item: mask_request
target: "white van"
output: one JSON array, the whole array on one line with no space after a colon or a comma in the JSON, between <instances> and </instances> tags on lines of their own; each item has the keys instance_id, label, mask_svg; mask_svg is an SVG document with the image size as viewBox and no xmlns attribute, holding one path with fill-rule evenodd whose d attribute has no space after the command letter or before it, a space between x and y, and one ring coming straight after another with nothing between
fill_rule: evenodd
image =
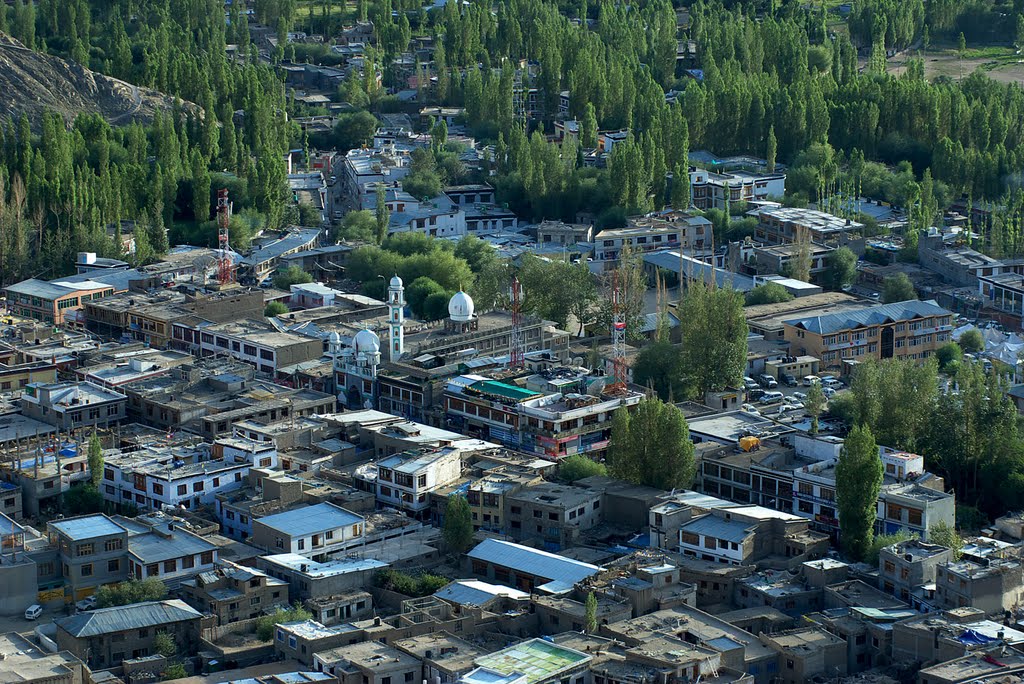
<instances>
[{"instance_id":1,"label":"white van","mask_svg":"<svg viewBox=\"0 0 1024 684\"><path fill-rule=\"evenodd\" d=\"M784 396L782 392L776 391L769 391L764 394L761 399L761 403L765 404L769 404L776 403L782 401Z\"/></svg>"},{"instance_id":2,"label":"white van","mask_svg":"<svg viewBox=\"0 0 1024 684\"><path fill-rule=\"evenodd\" d=\"M803 376L802 383L805 387L811 387L816 383L820 382L820 377L813 375Z\"/></svg>"},{"instance_id":3,"label":"white van","mask_svg":"<svg viewBox=\"0 0 1024 684\"><path fill-rule=\"evenodd\" d=\"M28 620L35 620L42 615L43 611L43 607L38 604L33 604L25 610L24 617Z\"/></svg>"},{"instance_id":4,"label":"white van","mask_svg":"<svg viewBox=\"0 0 1024 684\"><path fill-rule=\"evenodd\" d=\"M842 389L843 385L841 381L832 376L826 376L821 378L822 387L829 388L836 390Z\"/></svg>"}]
</instances>

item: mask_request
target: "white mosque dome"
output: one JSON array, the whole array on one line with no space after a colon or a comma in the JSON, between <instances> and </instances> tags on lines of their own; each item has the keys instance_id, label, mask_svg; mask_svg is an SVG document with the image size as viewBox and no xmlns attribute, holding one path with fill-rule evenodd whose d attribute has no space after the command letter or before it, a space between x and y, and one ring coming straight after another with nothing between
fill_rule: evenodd
<instances>
[{"instance_id":1,"label":"white mosque dome","mask_svg":"<svg viewBox=\"0 0 1024 684\"><path fill-rule=\"evenodd\" d=\"M390 288L402 288L404 285L402 279L396 274L391 278L390 283Z\"/></svg>"},{"instance_id":2,"label":"white mosque dome","mask_svg":"<svg viewBox=\"0 0 1024 684\"><path fill-rule=\"evenodd\" d=\"M465 291L458 291L450 300L448 306L449 315L452 321L461 322L467 322L473 319L474 311L474 303L471 297Z\"/></svg>"},{"instance_id":3,"label":"white mosque dome","mask_svg":"<svg viewBox=\"0 0 1024 684\"><path fill-rule=\"evenodd\" d=\"M353 346L357 354L374 354L379 352L380 346L380 341L378 335L371 330L367 329L363 329L356 334L353 339Z\"/></svg>"},{"instance_id":4,"label":"white mosque dome","mask_svg":"<svg viewBox=\"0 0 1024 684\"><path fill-rule=\"evenodd\" d=\"M336 331L332 331L329 336L329 343L332 347L341 343L341 339L339 333Z\"/></svg>"}]
</instances>

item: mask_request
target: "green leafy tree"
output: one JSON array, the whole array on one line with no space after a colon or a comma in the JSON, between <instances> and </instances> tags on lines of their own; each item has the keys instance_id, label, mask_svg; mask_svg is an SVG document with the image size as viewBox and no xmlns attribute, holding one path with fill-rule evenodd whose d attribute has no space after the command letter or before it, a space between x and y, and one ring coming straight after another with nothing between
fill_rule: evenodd
<instances>
[{"instance_id":1,"label":"green leafy tree","mask_svg":"<svg viewBox=\"0 0 1024 684\"><path fill-rule=\"evenodd\" d=\"M939 365L939 370L946 371L957 369L963 357L963 352L959 344L955 342L949 342L938 349L935 353L935 357Z\"/></svg>"},{"instance_id":2,"label":"green leafy tree","mask_svg":"<svg viewBox=\"0 0 1024 684\"><path fill-rule=\"evenodd\" d=\"M932 423L938 386L937 363L931 359L921 364L912 360L888 359L883 361L869 360L857 366L852 378L851 392L855 414L853 423L867 425L882 445L914 452L918 450Z\"/></svg>"},{"instance_id":3,"label":"green leafy tree","mask_svg":"<svg viewBox=\"0 0 1024 684\"><path fill-rule=\"evenodd\" d=\"M375 236L377 244L381 244L387 236L390 220L390 212L386 203L386 194L383 184L378 183L376 191L375 224Z\"/></svg>"},{"instance_id":4,"label":"green leafy tree","mask_svg":"<svg viewBox=\"0 0 1024 684\"><path fill-rule=\"evenodd\" d=\"M176 654L177 650L175 639L170 633L161 631L154 634L154 648L158 654L168 658L172 657Z\"/></svg>"},{"instance_id":5,"label":"green leafy tree","mask_svg":"<svg viewBox=\"0 0 1024 684\"><path fill-rule=\"evenodd\" d=\"M335 240L343 240L355 242L364 242L369 243L376 242L377 234L377 222L375 213L368 210L354 210L347 213L341 225L335 229Z\"/></svg>"},{"instance_id":6,"label":"green leafy tree","mask_svg":"<svg viewBox=\"0 0 1024 684\"><path fill-rule=\"evenodd\" d=\"M566 482L572 483L580 479L595 476L603 476L607 475L607 470L604 465L581 454L574 454L559 461L558 466L558 478Z\"/></svg>"},{"instance_id":7,"label":"green leafy tree","mask_svg":"<svg viewBox=\"0 0 1024 684\"><path fill-rule=\"evenodd\" d=\"M447 548L457 554L462 554L472 546L473 538L473 528L470 508L467 499L460 495L453 495L448 497L445 509L442 536Z\"/></svg>"},{"instance_id":8,"label":"green leafy tree","mask_svg":"<svg viewBox=\"0 0 1024 684\"><path fill-rule=\"evenodd\" d=\"M104 463L102 443L97 433L94 430L89 440L87 459L88 465L90 472L90 479L94 487L98 488L103 479Z\"/></svg>"},{"instance_id":9,"label":"green leafy tree","mask_svg":"<svg viewBox=\"0 0 1024 684\"><path fill-rule=\"evenodd\" d=\"M658 340L643 347L638 353L633 365L633 380L638 385L652 389L661 400L671 401L677 398L681 399L689 394L681 364L681 353L679 347L663 340Z\"/></svg>"},{"instance_id":10,"label":"green leafy tree","mask_svg":"<svg viewBox=\"0 0 1024 684\"><path fill-rule=\"evenodd\" d=\"M587 102L582 120L580 124L580 144L585 149L592 149L597 147L598 124L596 116L594 104L591 102Z\"/></svg>"},{"instance_id":11,"label":"green leafy tree","mask_svg":"<svg viewBox=\"0 0 1024 684\"><path fill-rule=\"evenodd\" d=\"M770 281L757 286L745 294L745 304L748 306L786 302L790 301L794 298L792 294L777 282Z\"/></svg>"},{"instance_id":12,"label":"green leafy tree","mask_svg":"<svg viewBox=\"0 0 1024 684\"><path fill-rule=\"evenodd\" d=\"M919 538L918 536L908 530L902 528L892 533L873 536L865 554L864 561L872 566L877 566L879 562L879 555L881 550L890 546Z\"/></svg>"},{"instance_id":13,"label":"green leafy tree","mask_svg":"<svg viewBox=\"0 0 1024 684\"><path fill-rule=\"evenodd\" d=\"M819 418L827 403L821 384L815 381L808 390L806 399L804 401L805 408L812 421L810 434L817 434L819 429Z\"/></svg>"},{"instance_id":14,"label":"green leafy tree","mask_svg":"<svg viewBox=\"0 0 1024 684\"><path fill-rule=\"evenodd\" d=\"M955 527L944 521L940 521L932 526L929 530L929 542L947 547L953 551L953 556L954 560L959 560L961 556L961 552L964 542Z\"/></svg>"},{"instance_id":15,"label":"green leafy tree","mask_svg":"<svg viewBox=\"0 0 1024 684\"><path fill-rule=\"evenodd\" d=\"M735 290L709 287L700 281L689 286L677 310L677 315L680 320L682 354L680 360L682 376L686 378L694 397L703 397L707 391L718 391L738 386L746 365L748 329L743 309L743 296Z\"/></svg>"},{"instance_id":16,"label":"green leafy tree","mask_svg":"<svg viewBox=\"0 0 1024 684\"><path fill-rule=\"evenodd\" d=\"M836 501L839 520L842 548L854 560L866 560L873 536L878 496L884 475L884 470L876 443L870 429L865 426L856 426L846 437L836 467Z\"/></svg>"},{"instance_id":17,"label":"green leafy tree","mask_svg":"<svg viewBox=\"0 0 1024 684\"><path fill-rule=\"evenodd\" d=\"M371 142L379 124L376 118L366 110L353 113L344 113L339 115L333 130L333 137L331 141L336 148L341 152L359 148Z\"/></svg>"},{"instance_id":18,"label":"green leafy tree","mask_svg":"<svg viewBox=\"0 0 1024 684\"><path fill-rule=\"evenodd\" d=\"M69 515L78 515L103 512L105 508L103 496L95 485L91 482L75 485L62 495L62 504L64 512Z\"/></svg>"},{"instance_id":19,"label":"green leafy tree","mask_svg":"<svg viewBox=\"0 0 1024 684\"><path fill-rule=\"evenodd\" d=\"M282 301L271 301L266 306L264 312L264 316L269 318L283 315L289 312L288 308Z\"/></svg>"},{"instance_id":20,"label":"green leafy tree","mask_svg":"<svg viewBox=\"0 0 1024 684\"><path fill-rule=\"evenodd\" d=\"M823 277L826 286L834 290L839 290L852 284L856 279L856 270L857 258L853 251L844 246L837 249L830 253L827 262L827 267Z\"/></svg>"},{"instance_id":21,"label":"green leafy tree","mask_svg":"<svg viewBox=\"0 0 1024 684\"><path fill-rule=\"evenodd\" d=\"M778 146L774 128L774 125L770 125L768 133L766 151L767 171L770 173L774 173L776 164L777 148Z\"/></svg>"},{"instance_id":22,"label":"green leafy tree","mask_svg":"<svg viewBox=\"0 0 1024 684\"><path fill-rule=\"evenodd\" d=\"M524 256L518 276L522 287L524 299L523 309L553 322L564 328L569 328L570 319L574 319L580 331L591 315L593 309L598 300L598 292L594 279L585 263L573 264L557 260L550 261L531 256Z\"/></svg>"},{"instance_id":23,"label":"green leafy tree","mask_svg":"<svg viewBox=\"0 0 1024 684\"><path fill-rule=\"evenodd\" d=\"M276 289L286 291L290 290L291 285L309 283L313 281L312 275L304 271L298 266L293 265L280 270L273 276L273 284Z\"/></svg>"},{"instance_id":24,"label":"green leafy tree","mask_svg":"<svg viewBox=\"0 0 1024 684\"><path fill-rule=\"evenodd\" d=\"M971 353L978 353L984 351L985 347L984 338L980 330L973 328L963 332L959 339L958 343L964 352Z\"/></svg>"},{"instance_id":25,"label":"green leafy tree","mask_svg":"<svg viewBox=\"0 0 1024 684\"><path fill-rule=\"evenodd\" d=\"M188 675L183 663L170 663L163 671L162 676L165 681L185 678Z\"/></svg>"},{"instance_id":26,"label":"green leafy tree","mask_svg":"<svg viewBox=\"0 0 1024 684\"><path fill-rule=\"evenodd\" d=\"M611 435L606 459L609 475L635 483L666 489L690 487L695 473L694 446L690 439L685 419L677 407L657 399L642 399L633 414L624 408L617 409L613 418Z\"/></svg>"},{"instance_id":27,"label":"green leafy tree","mask_svg":"<svg viewBox=\"0 0 1024 684\"><path fill-rule=\"evenodd\" d=\"M167 586L157 578L133 579L118 583L102 585L96 590L97 607L106 608L142 602L163 600L167 595Z\"/></svg>"},{"instance_id":28,"label":"green leafy tree","mask_svg":"<svg viewBox=\"0 0 1024 684\"><path fill-rule=\"evenodd\" d=\"M288 609L278 608L274 613L258 618L255 629L256 635L260 641L267 642L272 640L276 626L280 624L308 620L313 617L311 612L303 608L297 602L294 606Z\"/></svg>"},{"instance_id":29,"label":"green leafy tree","mask_svg":"<svg viewBox=\"0 0 1024 684\"><path fill-rule=\"evenodd\" d=\"M585 602L584 623L584 631L588 634L596 634L598 630L598 620L597 616L598 606L598 601L593 591L588 592Z\"/></svg>"},{"instance_id":30,"label":"green leafy tree","mask_svg":"<svg viewBox=\"0 0 1024 684\"><path fill-rule=\"evenodd\" d=\"M891 303L917 299L917 295L914 287L908 276L904 273L898 273L884 279L883 284L882 301L885 303Z\"/></svg>"}]
</instances>

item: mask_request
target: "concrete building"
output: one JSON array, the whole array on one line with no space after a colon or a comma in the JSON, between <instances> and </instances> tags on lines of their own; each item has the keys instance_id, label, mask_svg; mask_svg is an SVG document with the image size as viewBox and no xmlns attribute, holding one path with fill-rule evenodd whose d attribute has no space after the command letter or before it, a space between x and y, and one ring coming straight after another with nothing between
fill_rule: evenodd
<instances>
[{"instance_id":1,"label":"concrete building","mask_svg":"<svg viewBox=\"0 0 1024 684\"><path fill-rule=\"evenodd\" d=\"M590 242L593 238L593 225L586 223L567 224L560 221L546 220L538 224L536 228L537 234L537 240L538 244L573 245L582 242Z\"/></svg>"},{"instance_id":2,"label":"concrete building","mask_svg":"<svg viewBox=\"0 0 1024 684\"><path fill-rule=\"evenodd\" d=\"M391 646L373 641L366 641L315 653L313 657L313 665L318 671L330 673L336 677L341 684L414 684L422 679L422 664L418 658Z\"/></svg>"},{"instance_id":3,"label":"concrete building","mask_svg":"<svg viewBox=\"0 0 1024 684\"><path fill-rule=\"evenodd\" d=\"M1024 566L1018 558L993 558L984 563L973 560L948 561L935 568L935 600L942 609L972 607L992 616L1000 616L1006 611L1015 609L1024 597Z\"/></svg>"},{"instance_id":4,"label":"concrete building","mask_svg":"<svg viewBox=\"0 0 1024 684\"><path fill-rule=\"evenodd\" d=\"M63 577L66 601L77 601L93 594L98 587L122 581L128 578L131 570L127 559L128 543L128 530L105 515L95 514L80 517L53 521L48 524L48 535L50 543L58 550L59 576Z\"/></svg>"},{"instance_id":5,"label":"concrete building","mask_svg":"<svg viewBox=\"0 0 1024 684\"><path fill-rule=\"evenodd\" d=\"M839 368L844 359L858 360L896 358L923 360L932 355L937 349L951 340L952 314L932 301L910 301L879 305L850 312L839 312L829 315L789 319L784 322L784 338L790 345L790 352L797 355L809 355L820 359L824 368Z\"/></svg>"},{"instance_id":6,"label":"concrete building","mask_svg":"<svg viewBox=\"0 0 1024 684\"><path fill-rule=\"evenodd\" d=\"M245 284L260 285L270 277L277 268L282 257L315 247L320 238L321 231L317 228L292 228L279 235L257 243L250 253L238 263L238 282Z\"/></svg>"},{"instance_id":7,"label":"concrete building","mask_svg":"<svg viewBox=\"0 0 1024 684\"><path fill-rule=\"evenodd\" d=\"M477 645L449 633L432 633L395 641L393 645L397 649L421 660L423 664L423 678L430 683L438 681L442 684L455 684L461 676L475 669L474 660L488 653Z\"/></svg>"},{"instance_id":8,"label":"concrete building","mask_svg":"<svg viewBox=\"0 0 1024 684\"><path fill-rule=\"evenodd\" d=\"M55 620L57 647L71 653L88 664L90 668L99 670L119 666L124 659L144 657L155 653L154 641L158 633L165 633L173 637L180 653L189 653L198 645L202 615L180 600L164 600L147 602L83 612L73 616Z\"/></svg>"},{"instance_id":9,"label":"concrete building","mask_svg":"<svg viewBox=\"0 0 1024 684\"><path fill-rule=\"evenodd\" d=\"M60 281L49 282L35 279L29 279L6 287L6 296L9 309L14 314L61 327L66 322L77 321L77 315L84 301L111 296L115 293L115 288L104 283L89 281L82 282Z\"/></svg>"},{"instance_id":10,"label":"concrete building","mask_svg":"<svg viewBox=\"0 0 1024 684\"><path fill-rule=\"evenodd\" d=\"M543 478L535 471L509 467L486 473L481 477L470 482L466 494L467 502L469 503L474 530L504 531L509 523L505 512L507 508L506 499L526 487L543 483Z\"/></svg>"},{"instance_id":11,"label":"concrete building","mask_svg":"<svg viewBox=\"0 0 1024 684\"><path fill-rule=\"evenodd\" d=\"M323 562L318 562L297 554L288 553L262 556L257 559L257 567L272 577L288 582L291 600L306 600L334 596L370 585L371 579L374 574L387 566L387 563L370 558L365 559L345 558Z\"/></svg>"},{"instance_id":12,"label":"concrete building","mask_svg":"<svg viewBox=\"0 0 1024 684\"><path fill-rule=\"evenodd\" d=\"M319 359L324 354L324 343L319 339L281 330L265 320L251 319L214 324L192 317L173 322L171 346L188 352L198 357L217 356L229 356L254 366L258 372L273 375L278 369L291 366L301 362Z\"/></svg>"},{"instance_id":13,"label":"concrete building","mask_svg":"<svg viewBox=\"0 0 1024 684\"><path fill-rule=\"evenodd\" d=\"M28 549L33 540L30 532L7 516L0 514L0 585L5 589L0 594L0 615L9 616L22 616L25 608L38 602L40 584L46 582L47 576L55 574L55 568L40 568L37 560L29 555ZM40 562L56 566L56 560L44 561L41 555L36 555ZM46 556L53 558L48 552ZM1 665L0 672L4 672Z\"/></svg>"},{"instance_id":14,"label":"concrete building","mask_svg":"<svg viewBox=\"0 0 1024 684\"><path fill-rule=\"evenodd\" d=\"M915 590L925 584L935 584L937 567L953 559L953 551L943 546L927 543L914 539L882 548L879 553L879 588L896 596L919 610L925 607L916 600Z\"/></svg>"},{"instance_id":15,"label":"concrete building","mask_svg":"<svg viewBox=\"0 0 1024 684\"><path fill-rule=\"evenodd\" d=\"M504 528L515 541L535 544L549 551L555 552L575 546L581 533L603 521L602 492L578 487L545 483L524 488L517 493L505 497L506 509L504 516Z\"/></svg>"},{"instance_id":16,"label":"concrete building","mask_svg":"<svg viewBox=\"0 0 1024 684\"><path fill-rule=\"evenodd\" d=\"M691 167L689 174L692 200L695 207L702 210L713 208L726 209L732 204L782 198L785 194L785 183L786 175L782 173L765 173L738 170L717 172Z\"/></svg>"},{"instance_id":17,"label":"concrete building","mask_svg":"<svg viewBox=\"0 0 1024 684\"><path fill-rule=\"evenodd\" d=\"M371 477L378 502L383 506L389 506L406 512L422 520L429 507L429 497L431 493L455 483L461 476L462 468L461 450L455 448L447 448L412 451L393 455L372 464L367 477Z\"/></svg>"},{"instance_id":18,"label":"concrete building","mask_svg":"<svg viewBox=\"0 0 1024 684\"><path fill-rule=\"evenodd\" d=\"M747 215L758 219L758 224L755 229L755 240L778 244L797 242L805 240L822 245L837 246L843 244L854 235L859 235L864 226L858 222L811 209L775 206L763 206L750 211Z\"/></svg>"},{"instance_id":19,"label":"concrete building","mask_svg":"<svg viewBox=\"0 0 1024 684\"><path fill-rule=\"evenodd\" d=\"M89 382L60 382L51 384L31 383L26 386L21 397L22 412L27 416L54 426L63 431L79 430L86 427L107 426L120 422L126 415L127 399L125 395Z\"/></svg>"},{"instance_id":20,"label":"concrete building","mask_svg":"<svg viewBox=\"0 0 1024 684\"><path fill-rule=\"evenodd\" d=\"M218 560L219 547L206 539L185 529L183 522L162 513L152 513L134 518L117 517L116 522L129 531L127 562L131 570L130 575L139 579L155 578L172 588L178 586L184 580L214 569Z\"/></svg>"},{"instance_id":21,"label":"concrete building","mask_svg":"<svg viewBox=\"0 0 1024 684\"><path fill-rule=\"evenodd\" d=\"M759 637L764 644L778 653L780 662L777 681L783 684L802 684L817 676L837 677L847 673L846 643L840 638L818 627L811 627L770 635L761 634Z\"/></svg>"},{"instance_id":22,"label":"concrete building","mask_svg":"<svg viewBox=\"0 0 1024 684\"><path fill-rule=\"evenodd\" d=\"M554 554L513 543L494 539L486 539L466 554L473 574L527 592L536 591L549 594L564 594L571 590L576 583L597 573L600 567Z\"/></svg>"},{"instance_id":23,"label":"concrete building","mask_svg":"<svg viewBox=\"0 0 1024 684\"><path fill-rule=\"evenodd\" d=\"M22 684L86 684L91 680L87 677L85 664L72 653L63 650L52 653L38 646L19 634L13 632L0 635L0 681Z\"/></svg>"},{"instance_id":24,"label":"concrete building","mask_svg":"<svg viewBox=\"0 0 1024 684\"><path fill-rule=\"evenodd\" d=\"M823 556L828 551L828 538L824 535L810 530L807 522L798 516L757 506L738 506L730 508L718 508L683 523L679 530L679 551L685 556L726 564L736 565L771 562L785 567Z\"/></svg>"},{"instance_id":25,"label":"concrete building","mask_svg":"<svg viewBox=\"0 0 1024 684\"><path fill-rule=\"evenodd\" d=\"M800 252L800 246L791 244L767 245L754 247L755 270L760 275L782 274L787 271ZM828 267L830 255L834 250L828 246L813 244L808 245L809 272L812 277L824 272Z\"/></svg>"},{"instance_id":26,"label":"concrete building","mask_svg":"<svg viewBox=\"0 0 1024 684\"><path fill-rule=\"evenodd\" d=\"M327 502L261 518L253 522L252 544L271 553L293 553L318 561L324 561L332 554L360 544L364 531L364 517Z\"/></svg>"},{"instance_id":27,"label":"concrete building","mask_svg":"<svg viewBox=\"0 0 1024 684\"><path fill-rule=\"evenodd\" d=\"M595 262L603 263L606 268L617 262L623 249L630 249L639 253L668 249L703 250L709 247L712 241L711 232L711 222L704 217L682 212L670 212L663 215L656 214L632 220L625 228L605 229L593 237Z\"/></svg>"},{"instance_id":28,"label":"concrete building","mask_svg":"<svg viewBox=\"0 0 1024 684\"><path fill-rule=\"evenodd\" d=\"M279 608L286 608L290 605L288 583L253 568L241 566L225 561L220 567L198 574L195 578L183 581L178 590L183 600L197 610L215 615L219 624L224 625L270 613Z\"/></svg>"}]
</instances>

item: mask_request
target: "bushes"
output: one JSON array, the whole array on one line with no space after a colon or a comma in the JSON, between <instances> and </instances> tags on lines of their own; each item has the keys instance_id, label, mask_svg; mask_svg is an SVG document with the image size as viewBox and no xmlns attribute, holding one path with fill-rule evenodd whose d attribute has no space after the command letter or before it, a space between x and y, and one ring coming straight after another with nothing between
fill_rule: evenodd
<instances>
[{"instance_id":1,"label":"bushes","mask_svg":"<svg viewBox=\"0 0 1024 684\"><path fill-rule=\"evenodd\" d=\"M161 600L167 596L167 587L163 582L155 578L149 578L141 580L133 579L115 584L100 586L96 593L97 607L104 608L124 605L141 602Z\"/></svg>"},{"instance_id":2,"label":"bushes","mask_svg":"<svg viewBox=\"0 0 1024 684\"><path fill-rule=\"evenodd\" d=\"M447 578L439 575L427 573L412 575L391 569L379 571L374 577L375 586L416 598L431 595L445 586L451 581Z\"/></svg>"},{"instance_id":3,"label":"bushes","mask_svg":"<svg viewBox=\"0 0 1024 684\"><path fill-rule=\"evenodd\" d=\"M258 639L262 641L272 641L275 628L278 624L307 620L312 618L312 613L306 610L297 603L292 608L288 609L280 608L273 613L259 618L256 625L256 634Z\"/></svg>"}]
</instances>

